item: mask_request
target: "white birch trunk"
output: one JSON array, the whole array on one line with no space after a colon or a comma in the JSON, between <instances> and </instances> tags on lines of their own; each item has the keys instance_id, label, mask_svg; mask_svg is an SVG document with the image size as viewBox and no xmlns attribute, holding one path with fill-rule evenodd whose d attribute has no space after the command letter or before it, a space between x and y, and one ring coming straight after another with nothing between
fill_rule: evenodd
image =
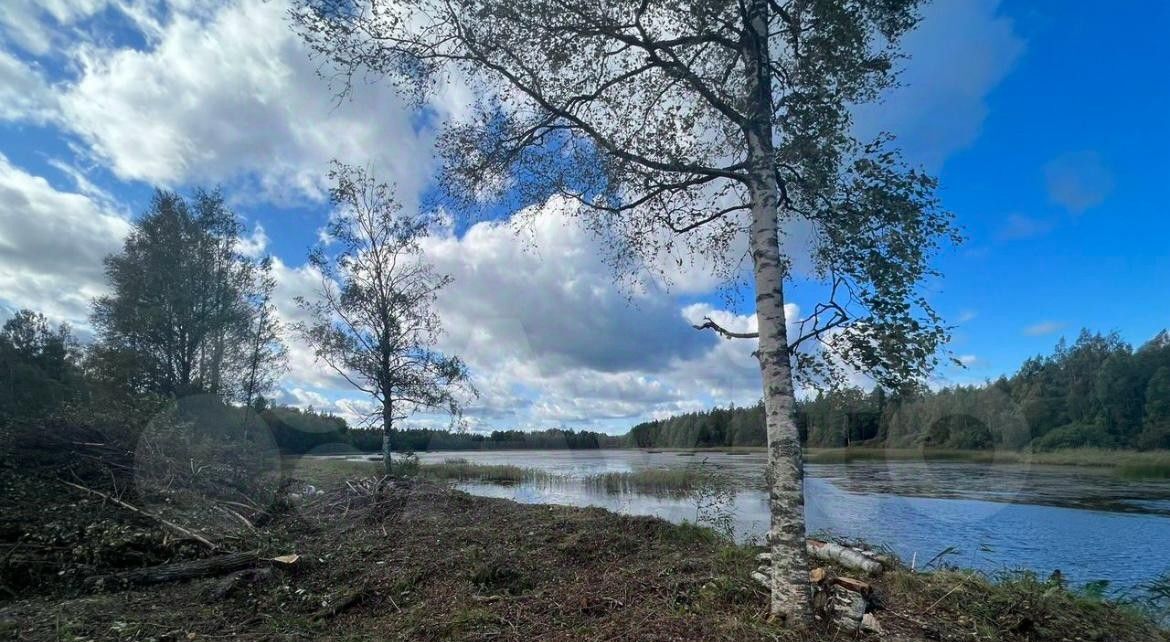
<instances>
[{"instance_id":1,"label":"white birch trunk","mask_svg":"<svg viewBox=\"0 0 1170 642\"><path fill-rule=\"evenodd\" d=\"M384 430L382 441L382 450L384 466L384 473L390 476L392 467L391 460L391 439L388 431Z\"/></svg>"},{"instance_id":2,"label":"white birch trunk","mask_svg":"<svg viewBox=\"0 0 1170 642\"><path fill-rule=\"evenodd\" d=\"M745 128L750 169L749 190L752 220L749 243L753 266L759 339L758 357L762 376L768 451L766 475L769 491L771 520L768 535L772 566L771 613L789 626L800 628L811 622L810 590L805 538L802 454L794 414L795 399L788 349L783 291L784 269L779 244L779 219L780 193L774 168L772 132L771 94L767 32L767 0L753 0L748 18L750 30L756 37L748 39L748 99L753 107L751 120Z\"/></svg>"},{"instance_id":3,"label":"white birch trunk","mask_svg":"<svg viewBox=\"0 0 1170 642\"><path fill-rule=\"evenodd\" d=\"M383 427L382 450L384 466L384 473L388 476L392 474L391 443L392 419L392 405L387 392L383 406Z\"/></svg>"}]
</instances>

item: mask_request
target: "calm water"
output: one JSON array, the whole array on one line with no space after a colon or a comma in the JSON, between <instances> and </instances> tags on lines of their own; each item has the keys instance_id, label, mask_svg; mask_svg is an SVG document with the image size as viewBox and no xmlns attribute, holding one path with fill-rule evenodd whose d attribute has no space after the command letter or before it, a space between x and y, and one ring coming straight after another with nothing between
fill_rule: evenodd
<instances>
[{"instance_id":1,"label":"calm water","mask_svg":"<svg viewBox=\"0 0 1170 642\"><path fill-rule=\"evenodd\" d=\"M991 572L1024 568L1046 575L1057 568L1073 583L1107 579L1115 591L1129 590L1170 569L1170 481L1138 482L1117 479L1110 471L1067 467L909 461L901 462L858 462L806 466L806 517L809 531L858 538L894 549L907 562L916 558L920 567L949 546L959 551L944 558L947 563ZM419 454L425 464L456 457L483 464L510 464L541 469L568 478L565 482L548 485L461 484L463 489L474 494L512 499L518 502L597 506L628 514L655 515L675 522L700 518L695 501L635 493L613 494L585 487L580 481L589 474L704 465L734 476L742 483L732 505L737 539L762 541L768 525L767 497L762 484L764 452L740 454L660 452L609 450L605 451L510 451Z\"/></svg>"}]
</instances>

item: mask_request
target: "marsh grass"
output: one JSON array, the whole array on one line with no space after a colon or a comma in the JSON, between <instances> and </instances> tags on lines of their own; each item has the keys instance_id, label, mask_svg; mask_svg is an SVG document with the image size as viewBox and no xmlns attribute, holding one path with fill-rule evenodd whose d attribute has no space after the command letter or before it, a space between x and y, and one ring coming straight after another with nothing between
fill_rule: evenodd
<instances>
[{"instance_id":1,"label":"marsh grass","mask_svg":"<svg viewBox=\"0 0 1170 642\"><path fill-rule=\"evenodd\" d=\"M712 483L710 475L696 467L666 469L652 469L630 472L616 472L587 476L584 481L587 488L614 494L634 492L675 495L688 495Z\"/></svg>"},{"instance_id":2,"label":"marsh grass","mask_svg":"<svg viewBox=\"0 0 1170 642\"><path fill-rule=\"evenodd\" d=\"M548 483L556 479L555 475L542 470L511 465L492 465L472 464L461 458L446 460L442 463L420 465L419 472L422 476L440 480L465 481L478 481L508 484L531 483Z\"/></svg>"},{"instance_id":3,"label":"marsh grass","mask_svg":"<svg viewBox=\"0 0 1170 642\"><path fill-rule=\"evenodd\" d=\"M1127 479L1170 479L1170 462L1164 462L1162 463L1136 464L1126 464L1120 465L1117 469L1118 476Z\"/></svg>"}]
</instances>

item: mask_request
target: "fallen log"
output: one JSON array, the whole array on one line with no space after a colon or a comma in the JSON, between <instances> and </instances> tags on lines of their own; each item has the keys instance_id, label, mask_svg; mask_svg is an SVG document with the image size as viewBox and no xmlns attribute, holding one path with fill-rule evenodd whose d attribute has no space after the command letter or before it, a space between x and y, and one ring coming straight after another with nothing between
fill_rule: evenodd
<instances>
[{"instance_id":1,"label":"fallen log","mask_svg":"<svg viewBox=\"0 0 1170 642\"><path fill-rule=\"evenodd\" d=\"M879 575L883 570L882 563L856 550L835 543L809 539L807 543L807 551L810 556L816 559L833 562L850 569L864 572L871 575Z\"/></svg>"},{"instance_id":2,"label":"fallen log","mask_svg":"<svg viewBox=\"0 0 1170 642\"><path fill-rule=\"evenodd\" d=\"M88 578L86 583L96 586L120 586L156 584L197 578L218 576L251 567L257 564L261 558L254 552L235 553L213 557L155 566Z\"/></svg>"}]
</instances>

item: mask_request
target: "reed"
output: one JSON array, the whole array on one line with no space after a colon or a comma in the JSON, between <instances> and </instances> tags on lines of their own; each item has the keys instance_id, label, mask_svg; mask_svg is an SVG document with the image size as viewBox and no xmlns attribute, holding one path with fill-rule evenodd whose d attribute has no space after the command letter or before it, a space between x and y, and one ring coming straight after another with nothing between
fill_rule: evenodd
<instances>
[{"instance_id":1,"label":"reed","mask_svg":"<svg viewBox=\"0 0 1170 642\"><path fill-rule=\"evenodd\" d=\"M512 465L492 465L472 464L462 459L448 459L442 463L421 465L420 471L423 476L442 480L467 481L477 481L512 484L532 482L545 483L553 480L554 476L546 471Z\"/></svg>"}]
</instances>

